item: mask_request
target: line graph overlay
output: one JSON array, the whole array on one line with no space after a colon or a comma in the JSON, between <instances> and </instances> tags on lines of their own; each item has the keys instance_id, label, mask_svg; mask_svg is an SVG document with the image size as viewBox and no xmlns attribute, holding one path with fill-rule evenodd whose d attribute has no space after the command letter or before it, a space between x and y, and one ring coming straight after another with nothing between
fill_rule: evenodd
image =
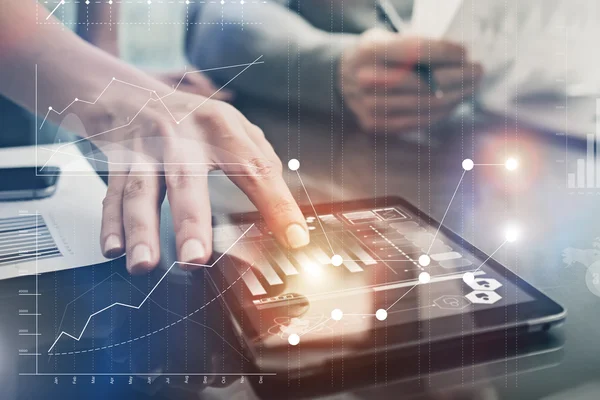
<instances>
[{"instance_id":1,"label":"line graph overlay","mask_svg":"<svg viewBox=\"0 0 600 400\"><path fill-rule=\"evenodd\" d=\"M137 112L126 124L119 126L66 143L58 147L55 151L46 161L40 169L40 171L46 167L58 150L68 145L76 144L85 140L87 140L127 127L133 123L137 117L151 101L160 102L176 124L180 124L184 120L205 104L253 65L264 64L264 61L260 61L264 55L261 55L251 63L232 65L234 66L218 67L224 69L244 66L243 69L209 96L205 98L202 102L181 118L177 120L162 99L175 93L181 82L187 74L206 71L208 70L201 70L185 72L180 82L171 92L163 96L159 96L155 90L143 87L124 81L117 79L113 77L109 83L95 100L91 102L76 98L60 112L50 106L39 128L40 129L43 127L50 113L53 112L60 115L67 111L73 104L80 102L88 104L95 105L114 82L118 82L124 84L150 92L150 97ZM217 68L207 69L214 70Z\"/></svg>"},{"instance_id":2,"label":"line graph overlay","mask_svg":"<svg viewBox=\"0 0 600 400\"><path fill-rule=\"evenodd\" d=\"M146 337L172 326L188 318L192 315L198 312L214 301L222 296L224 292L234 285L248 270L252 268L251 266L223 291L216 296L211 301L179 320L172 323L165 327L148 334L117 344L106 346L100 348L62 353L51 353L61 337L66 336L76 341L80 341L86 329L93 317L116 306L138 310L143 306L152 294L170 272L175 265L188 265L204 267L212 267L218 263L228 252L234 246L246 235L248 231L254 227L254 223L247 228L237 240L210 265L188 263L176 261L171 265L138 306L134 305L116 302L102 309L91 314L81 331L79 336L75 336L65 331L61 332L48 350L48 355L61 355L76 354L114 347L137 340L141 338Z\"/></svg>"}]
</instances>

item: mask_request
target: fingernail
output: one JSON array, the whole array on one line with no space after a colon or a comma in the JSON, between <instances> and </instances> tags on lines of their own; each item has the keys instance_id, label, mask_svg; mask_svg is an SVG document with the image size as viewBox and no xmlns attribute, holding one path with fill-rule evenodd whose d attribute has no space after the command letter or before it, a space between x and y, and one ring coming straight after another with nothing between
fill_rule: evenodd
<instances>
[{"instance_id":1,"label":"fingernail","mask_svg":"<svg viewBox=\"0 0 600 400\"><path fill-rule=\"evenodd\" d=\"M195 239L188 239L182 246L180 250L180 258L182 262L190 262L203 260L206 254L204 247L201 242Z\"/></svg>"},{"instance_id":2,"label":"fingernail","mask_svg":"<svg viewBox=\"0 0 600 400\"><path fill-rule=\"evenodd\" d=\"M131 271L143 264L149 264L151 261L151 253L150 248L144 244L140 244L134 247L129 258L129 270Z\"/></svg>"},{"instance_id":3,"label":"fingernail","mask_svg":"<svg viewBox=\"0 0 600 400\"><path fill-rule=\"evenodd\" d=\"M304 228L298 224L292 224L287 228L286 233L286 239L290 248L296 249L297 248L303 247L309 244L310 240L308 232Z\"/></svg>"},{"instance_id":4,"label":"fingernail","mask_svg":"<svg viewBox=\"0 0 600 400\"><path fill-rule=\"evenodd\" d=\"M123 247L120 237L114 234L110 234L106 239L104 245L104 254L109 257L113 257L117 255L122 252Z\"/></svg>"}]
</instances>

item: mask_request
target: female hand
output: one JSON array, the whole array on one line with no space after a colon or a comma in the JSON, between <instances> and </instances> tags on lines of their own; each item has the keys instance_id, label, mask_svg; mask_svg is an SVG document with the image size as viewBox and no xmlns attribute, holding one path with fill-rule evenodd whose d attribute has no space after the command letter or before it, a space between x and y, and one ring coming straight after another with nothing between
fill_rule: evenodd
<instances>
[{"instance_id":1,"label":"female hand","mask_svg":"<svg viewBox=\"0 0 600 400\"><path fill-rule=\"evenodd\" d=\"M133 273L146 271L155 267L159 260L159 209L166 193L168 197L174 223L178 260L186 263L203 264L210 258L212 238L211 215L207 181L209 172L220 169L243 190L261 213L272 232L283 245L293 248L305 246L309 241L308 230L303 216L282 177L282 165L260 128L252 124L236 109L225 103L190 94L175 92L159 97L156 91L150 91L146 101L120 96L106 96L115 100L105 103L104 112L86 123L101 128L100 133L87 136L107 158L109 177L107 194L104 203L101 237L101 245L105 255L115 257L126 251L128 270Z\"/></svg>"}]
</instances>

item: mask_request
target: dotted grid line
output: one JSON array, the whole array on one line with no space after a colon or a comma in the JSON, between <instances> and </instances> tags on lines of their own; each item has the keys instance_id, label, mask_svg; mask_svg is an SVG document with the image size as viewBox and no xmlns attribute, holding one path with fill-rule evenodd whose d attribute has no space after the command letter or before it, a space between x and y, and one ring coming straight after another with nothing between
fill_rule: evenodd
<instances>
[{"instance_id":1,"label":"dotted grid line","mask_svg":"<svg viewBox=\"0 0 600 400\"><path fill-rule=\"evenodd\" d=\"M155 334L171 327L183 321L188 319L208 306L216 300L223 296L223 294L238 282L252 267L250 267L243 272L240 276L225 289L219 294L212 299L201 307L197 309L191 313L170 324L166 326L144 335L121 342L101 347L96 348L77 351L68 352L60 353L50 353L49 356L70 355L74 354L78 354L97 351L111 348L134 342L141 339L151 336Z\"/></svg>"},{"instance_id":2,"label":"dotted grid line","mask_svg":"<svg viewBox=\"0 0 600 400\"><path fill-rule=\"evenodd\" d=\"M413 259L401 249L397 247L397 246L381 233L375 228L375 227L371 226L369 227L399 252L404 256L411 262L420 269L424 271L424 269L417 261Z\"/></svg>"},{"instance_id":3,"label":"dotted grid line","mask_svg":"<svg viewBox=\"0 0 600 400\"><path fill-rule=\"evenodd\" d=\"M475 160L475 109L474 104L471 110L471 154ZM474 362L475 356L475 342L474 338L475 334L475 324L471 324L471 362ZM475 2L471 2L471 31L473 32L475 28ZM472 185L471 189L472 197L471 201L472 207L475 207L475 174L471 174L472 181ZM472 385L475 386L475 369L473 365L471 368L471 377ZM472 225L473 237L475 237L475 220L476 219L472 218ZM475 41L475 37L471 36L471 44L473 45ZM474 74L474 66L472 66L472 74Z\"/></svg>"}]
</instances>

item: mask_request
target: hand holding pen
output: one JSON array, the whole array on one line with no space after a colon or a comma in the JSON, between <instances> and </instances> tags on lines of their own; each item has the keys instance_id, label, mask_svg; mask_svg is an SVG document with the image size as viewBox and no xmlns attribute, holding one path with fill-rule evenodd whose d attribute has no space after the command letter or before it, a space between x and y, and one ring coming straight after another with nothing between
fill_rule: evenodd
<instances>
[{"instance_id":1,"label":"hand holding pen","mask_svg":"<svg viewBox=\"0 0 600 400\"><path fill-rule=\"evenodd\" d=\"M389 133L402 133L426 128L447 117L461 102L473 95L482 77L482 69L480 65L469 61L462 46L445 41L413 37L381 29L372 29L359 36L355 45L348 48L339 62L339 84L346 108L352 111L361 127L368 132L383 132L385 126Z\"/></svg>"}]
</instances>

